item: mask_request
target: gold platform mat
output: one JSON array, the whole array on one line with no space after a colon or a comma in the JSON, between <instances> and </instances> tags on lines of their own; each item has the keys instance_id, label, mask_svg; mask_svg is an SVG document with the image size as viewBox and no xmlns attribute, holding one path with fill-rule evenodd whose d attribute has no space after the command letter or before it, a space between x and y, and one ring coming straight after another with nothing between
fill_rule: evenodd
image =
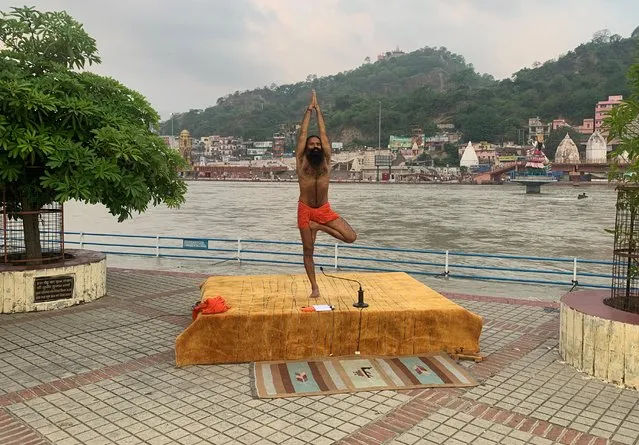
<instances>
[{"instance_id":1,"label":"gold platform mat","mask_svg":"<svg viewBox=\"0 0 639 445\"><path fill-rule=\"evenodd\" d=\"M209 297L222 296L231 307L230 311L213 315L200 315L176 339L176 365L230 363L350 355L359 350L361 354L386 356L409 355L441 351L454 352L458 347L469 353L479 352L479 339L482 328L482 318L458 305L406 274L399 273L341 273L336 276L360 281L369 307L361 310L352 306L357 299L358 283L334 279L318 274L317 278L322 296L318 299L309 299L310 287L306 275L215 276L207 279L201 286L203 300ZM329 312L303 312L300 308L316 304L331 304L336 308Z\"/></svg>"}]
</instances>

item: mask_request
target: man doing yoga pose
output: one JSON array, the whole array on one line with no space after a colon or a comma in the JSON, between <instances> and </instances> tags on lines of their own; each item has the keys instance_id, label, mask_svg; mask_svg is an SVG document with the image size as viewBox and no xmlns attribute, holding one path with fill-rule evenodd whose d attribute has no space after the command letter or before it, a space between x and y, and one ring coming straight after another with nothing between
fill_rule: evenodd
<instances>
[{"instance_id":1,"label":"man doing yoga pose","mask_svg":"<svg viewBox=\"0 0 639 445\"><path fill-rule=\"evenodd\" d=\"M298 226L303 244L304 266L311 285L311 297L315 298L320 296L315 274L313 255L317 231L320 230L346 243L352 243L357 239L357 234L345 220L332 210L328 200L328 192L330 176L330 169L331 147L326 132L324 120L317 99L315 91L313 89L311 101L306 110L301 124L301 128L296 149L296 167L300 191L298 206ZM317 114L319 136L308 136L308 127L313 110Z\"/></svg>"}]
</instances>

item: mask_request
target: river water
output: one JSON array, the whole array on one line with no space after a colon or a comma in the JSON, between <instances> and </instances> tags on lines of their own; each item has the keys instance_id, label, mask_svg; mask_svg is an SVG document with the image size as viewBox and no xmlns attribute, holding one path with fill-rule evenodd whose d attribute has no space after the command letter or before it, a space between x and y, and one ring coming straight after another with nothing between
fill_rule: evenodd
<instances>
[{"instance_id":1,"label":"river water","mask_svg":"<svg viewBox=\"0 0 639 445\"><path fill-rule=\"evenodd\" d=\"M330 203L358 232L357 245L551 257L572 257L611 260L613 237L604 230L614 227L616 193L612 186L544 186L540 195L527 195L523 186L513 184L494 186L455 185L363 184L333 183L330 187ZM169 209L163 206L151 208L145 213L121 223L103 207L72 202L65 206L65 230L70 231L197 237L254 239L286 241L299 241L299 233L296 227L296 213L298 190L296 183L257 183L193 181L189 185L186 203L179 209ZM144 267L211 272L211 263L120 257L117 261L110 261L110 266ZM334 243L328 235L320 234L317 242ZM588 199L577 199L577 194L587 192ZM257 272L263 271L263 266L255 266ZM251 269L244 269L242 273L253 273Z\"/></svg>"}]
</instances>

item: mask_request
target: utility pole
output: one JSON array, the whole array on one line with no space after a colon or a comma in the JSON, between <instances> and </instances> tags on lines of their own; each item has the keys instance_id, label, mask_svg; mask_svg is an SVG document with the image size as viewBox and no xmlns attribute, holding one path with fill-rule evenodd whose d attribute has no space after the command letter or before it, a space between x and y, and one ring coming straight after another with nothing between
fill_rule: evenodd
<instances>
[{"instance_id":1,"label":"utility pole","mask_svg":"<svg viewBox=\"0 0 639 445\"><path fill-rule=\"evenodd\" d=\"M381 100L378 101L379 105L378 122L378 150L381 149Z\"/></svg>"}]
</instances>

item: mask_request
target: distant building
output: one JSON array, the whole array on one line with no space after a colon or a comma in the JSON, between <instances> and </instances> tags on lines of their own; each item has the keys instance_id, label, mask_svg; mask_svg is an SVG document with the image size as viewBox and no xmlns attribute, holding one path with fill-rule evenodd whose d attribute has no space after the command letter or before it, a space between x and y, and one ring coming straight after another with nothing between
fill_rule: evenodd
<instances>
[{"instance_id":1,"label":"distant building","mask_svg":"<svg viewBox=\"0 0 639 445\"><path fill-rule=\"evenodd\" d=\"M594 130L594 120L593 118L589 118L587 119L583 119L583 121L582 125L576 127L576 129L579 133L584 134L592 134Z\"/></svg>"},{"instance_id":2,"label":"distant building","mask_svg":"<svg viewBox=\"0 0 639 445\"><path fill-rule=\"evenodd\" d=\"M623 99L623 95L616 95L614 96L609 96L607 100L597 102L595 109L595 123L594 128L604 134L602 131L602 126L605 116L609 113L611 109L615 107L621 103Z\"/></svg>"},{"instance_id":3,"label":"distant building","mask_svg":"<svg viewBox=\"0 0 639 445\"><path fill-rule=\"evenodd\" d=\"M179 146L179 150L180 154L185 161L191 166L192 162L191 156L193 147L193 142L189 132L185 129L180 133Z\"/></svg>"},{"instance_id":4,"label":"distant building","mask_svg":"<svg viewBox=\"0 0 639 445\"><path fill-rule=\"evenodd\" d=\"M479 165L479 160L476 153L471 141L469 141L461 157L460 163L460 167L464 167L469 168L475 167Z\"/></svg>"},{"instance_id":5,"label":"distant building","mask_svg":"<svg viewBox=\"0 0 639 445\"><path fill-rule=\"evenodd\" d=\"M487 143L480 143L478 147L475 151L479 164L489 164L494 165L497 160L497 154L496 149Z\"/></svg>"},{"instance_id":6,"label":"distant building","mask_svg":"<svg viewBox=\"0 0 639 445\"><path fill-rule=\"evenodd\" d=\"M390 150L385 150L369 150L365 151L362 164L363 168L377 168L376 161L377 159L378 163L381 159L385 159L392 160L393 156Z\"/></svg>"},{"instance_id":7,"label":"distant building","mask_svg":"<svg viewBox=\"0 0 639 445\"><path fill-rule=\"evenodd\" d=\"M407 137L395 136L391 135L389 139L389 143L388 148L394 151L401 149L411 149L413 145L413 140L411 137Z\"/></svg>"},{"instance_id":8,"label":"distant building","mask_svg":"<svg viewBox=\"0 0 639 445\"><path fill-rule=\"evenodd\" d=\"M443 150L446 143L454 144L458 143L461 138L460 133L455 131L454 124L447 123L445 124L437 124L438 132L432 136L424 137L424 146L430 151Z\"/></svg>"},{"instance_id":9,"label":"distant building","mask_svg":"<svg viewBox=\"0 0 639 445\"><path fill-rule=\"evenodd\" d=\"M568 127L572 127L571 126L566 120L562 118L557 118L559 119L554 119L552 122L552 130L555 131L560 128L568 126Z\"/></svg>"},{"instance_id":10,"label":"distant building","mask_svg":"<svg viewBox=\"0 0 639 445\"><path fill-rule=\"evenodd\" d=\"M423 129L417 126L413 126L411 130L412 139L412 143L411 146L413 147L418 146L416 147L423 148L424 146L424 133Z\"/></svg>"},{"instance_id":11,"label":"distant building","mask_svg":"<svg viewBox=\"0 0 639 445\"><path fill-rule=\"evenodd\" d=\"M285 150L286 138L283 134L275 133L273 136L273 145L272 152L274 158L278 158L283 156Z\"/></svg>"},{"instance_id":12,"label":"distant building","mask_svg":"<svg viewBox=\"0 0 639 445\"><path fill-rule=\"evenodd\" d=\"M377 58L378 61L386 60L404 55L405 55L405 52L400 50L398 46L395 50L382 53L379 54Z\"/></svg>"},{"instance_id":13,"label":"distant building","mask_svg":"<svg viewBox=\"0 0 639 445\"><path fill-rule=\"evenodd\" d=\"M577 126L573 126L566 121L564 118L553 119L551 126L552 130L555 131L563 127L569 127L582 134L592 134L594 130L594 119L591 118L587 119L583 119L582 125Z\"/></svg>"},{"instance_id":14,"label":"distant building","mask_svg":"<svg viewBox=\"0 0 639 445\"><path fill-rule=\"evenodd\" d=\"M528 133L530 141L543 141L549 135L552 124L545 124L541 121L539 117L529 118L528 123Z\"/></svg>"},{"instance_id":15,"label":"distant building","mask_svg":"<svg viewBox=\"0 0 639 445\"><path fill-rule=\"evenodd\" d=\"M598 132L600 131L595 131L590 137L587 143L586 148L585 163L607 163L607 144L605 138Z\"/></svg>"},{"instance_id":16,"label":"distant building","mask_svg":"<svg viewBox=\"0 0 639 445\"><path fill-rule=\"evenodd\" d=\"M254 148L247 148L246 151L246 155L249 159L258 160L262 159L266 154L268 150L267 148L258 148L252 147Z\"/></svg>"},{"instance_id":17,"label":"distant building","mask_svg":"<svg viewBox=\"0 0 639 445\"><path fill-rule=\"evenodd\" d=\"M560 143L557 149L555 156L555 163L562 164L580 164L580 158L578 148L574 141L570 137L567 133L564 138Z\"/></svg>"}]
</instances>

